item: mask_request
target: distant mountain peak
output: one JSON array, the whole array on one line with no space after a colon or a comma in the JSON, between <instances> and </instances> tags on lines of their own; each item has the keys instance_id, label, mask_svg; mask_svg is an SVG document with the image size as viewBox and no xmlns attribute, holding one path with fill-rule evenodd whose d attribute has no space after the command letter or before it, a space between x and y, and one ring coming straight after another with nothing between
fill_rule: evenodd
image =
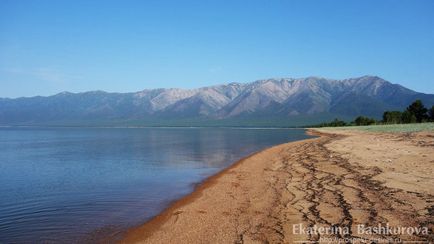
<instances>
[{"instance_id":1,"label":"distant mountain peak","mask_svg":"<svg viewBox=\"0 0 434 244\"><path fill-rule=\"evenodd\" d=\"M64 91L56 94L55 95L55 96L59 96L70 95L75 94L67 91Z\"/></svg>"},{"instance_id":2,"label":"distant mountain peak","mask_svg":"<svg viewBox=\"0 0 434 244\"><path fill-rule=\"evenodd\" d=\"M367 75L362 77L339 80L313 76L304 78L275 78L258 80L248 83L233 82L225 84L192 89L170 88L148 89L132 93L109 93L102 91L93 91L81 93L64 92L48 97L41 97L10 99L0 99L0 124L17 124L50 123L54 121L107 121L118 120L122 121L135 120L175 120L179 118L191 118L224 119L242 117L260 118L264 119L277 117L287 120L291 120L298 116L326 115L340 117L348 117L359 115L374 116L379 117L385 109L402 109L415 99L421 99L430 107L434 102L434 95L418 93L401 86L389 82L377 76Z\"/></svg>"}]
</instances>

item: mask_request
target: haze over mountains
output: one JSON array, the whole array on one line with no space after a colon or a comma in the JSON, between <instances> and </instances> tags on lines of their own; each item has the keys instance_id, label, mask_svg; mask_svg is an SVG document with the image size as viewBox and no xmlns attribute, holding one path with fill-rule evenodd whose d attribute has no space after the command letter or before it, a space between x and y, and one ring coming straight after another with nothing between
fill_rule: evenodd
<instances>
[{"instance_id":1,"label":"haze over mountains","mask_svg":"<svg viewBox=\"0 0 434 244\"><path fill-rule=\"evenodd\" d=\"M314 77L295 79L289 78L260 80L249 83L232 83L194 89L184 89L174 88L145 90L133 93L109 93L101 91L95 91L80 93L63 92L53 96L10 99L6 98L0 98L0 125L187 125L199 125L203 123L208 124L237 125L255 125L254 121L260 122L265 125L279 124L284 125L306 125L337 117L343 119L349 119L359 115L380 117L385 110L402 110L411 102L419 98L428 106L432 106L434 102L434 95L415 92L402 86L391 83L375 76L364 76L359 78L337 80Z\"/></svg>"}]
</instances>

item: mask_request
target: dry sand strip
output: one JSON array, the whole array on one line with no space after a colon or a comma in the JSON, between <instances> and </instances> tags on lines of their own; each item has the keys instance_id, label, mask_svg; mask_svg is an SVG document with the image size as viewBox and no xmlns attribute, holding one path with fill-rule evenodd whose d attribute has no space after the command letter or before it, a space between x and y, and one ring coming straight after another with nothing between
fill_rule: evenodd
<instances>
[{"instance_id":1,"label":"dry sand strip","mask_svg":"<svg viewBox=\"0 0 434 244\"><path fill-rule=\"evenodd\" d=\"M279 145L257 153L240 161L231 167L205 181L195 192L175 203L168 209L144 225L129 231L122 243L292 243L313 242L346 238L355 242L370 242L369 240L397 238L407 241L434 241L433 229L434 221L434 173L434 145L433 134L387 134L359 132L337 131L323 133L315 131L319 138ZM397 231L396 227L425 227L429 233L400 234L406 230L397 230L401 233L369 233L367 229L361 233L359 224L368 227L376 227L379 223L385 228L388 223L392 230ZM328 233L309 232L309 227L323 227Z\"/></svg>"}]
</instances>

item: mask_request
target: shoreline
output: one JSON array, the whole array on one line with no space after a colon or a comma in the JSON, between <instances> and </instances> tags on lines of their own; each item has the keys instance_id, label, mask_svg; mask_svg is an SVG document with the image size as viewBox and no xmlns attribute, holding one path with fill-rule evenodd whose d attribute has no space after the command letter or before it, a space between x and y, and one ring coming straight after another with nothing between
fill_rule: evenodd
<instances>
[{"instance_id":1,"label":"shoreline","mask_svg":"<svg viewBox=\"0 0 434 244\"><path fill-rule=\"evenodd\" d=\"M203 191L217 183L218 179L250 158L254 157L258 154L270 149L283 145L307 142L319 139L327 133L320 132L309 129L305 129L307 135L316 136L316 137L279 144L260 150L240 159L229 166L214 174L197 183L192 192L174 201L168 205L168 207L154 217L138 226L132 227L127 229L120 241L120 243L132 243L137 242L148 237L170 218L177 209L190 203L201 196ZM304 129L302 128L263 128L266 129Z\"/></svg>"},{"instance_id":2,"label":"shoreline","mask_svg":"<svg viewBox=\"0 0 434 244\"><path fill-rule=\"evenodd\" d=\"M119 243L165 243L169 242L188 243L199 243L205 241L225 243L230 242L243 242L247 240L263 242L290 242L304 240L318 240L319 236L307 235L293 236L289 228L291 224L298 223L309 225L315 224L334 223L351 229L355 228L355 223L366 223L373 224L385 219L393 225L404 223L411 225L429 223L430 216L429 203L432 199L432 191L424 192L419 189L423 183L431 183L431 179L416 186L426 175L418 175L409 182L403 182L395 170L388 172L388 161L382 165L373 165L368 161L353 162L354 158L347 156L354 152L365 156L363 151L354 150L353 146L345 147L343 141L353 140L351 145L356 145L361 140L383 140L398 148L406 146L413 150L415 145L410 143L396 144L396 139L405 140L404 135L379 134L371 135L366 132L321 131L321 129L310 129L305 133L319 137L276 145L249 155L198 184L193 192L174 202L162 212L140 226L129 228ZM391 212L387 209L402 208L400 201L395 198L402 198L412 203L399 211ZM419 240L425 236L404 236L410 240ZM416 219L410 212L424 213ZM320 178L317 174L329 175L317 183ZM333 178L340 178L333 185L329 182ZM433 149L429 147L428 156L434 155ZM386 238L381 235L375 235L374 238ZM349 233L346 237L359 237ZM411 212L406 211L413 204ZM359 146L369 144L364 141ZM431 235L426 238L432 239L432 225ZM415 173L423 174L423 170ZM362 238L370 239L369 235ZM274 163L269 165L267 160Z\"/></svg>"}]
</instances>

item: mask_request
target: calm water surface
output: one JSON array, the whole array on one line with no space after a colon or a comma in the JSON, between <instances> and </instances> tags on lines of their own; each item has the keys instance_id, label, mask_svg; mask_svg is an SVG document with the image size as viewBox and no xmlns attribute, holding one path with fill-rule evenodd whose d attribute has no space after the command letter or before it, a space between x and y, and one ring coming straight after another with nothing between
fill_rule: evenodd
<instances>
[{"instance_id":1,"label":"calm water surface","mask_svg":"<svg viewBox=\"0 0 434 244\"><path fill-rule=\"evenodd\" d=\"M187 128L0 128L0 243L34 243L38 242L59 243L81 242L97 230L109 233L142 223L167 207L170 202L191 192L195 184L224 168L241 158L261 149L277 144L307 138L303 130L275 129L188 128Z\"/></svg>"}]
</instances>

